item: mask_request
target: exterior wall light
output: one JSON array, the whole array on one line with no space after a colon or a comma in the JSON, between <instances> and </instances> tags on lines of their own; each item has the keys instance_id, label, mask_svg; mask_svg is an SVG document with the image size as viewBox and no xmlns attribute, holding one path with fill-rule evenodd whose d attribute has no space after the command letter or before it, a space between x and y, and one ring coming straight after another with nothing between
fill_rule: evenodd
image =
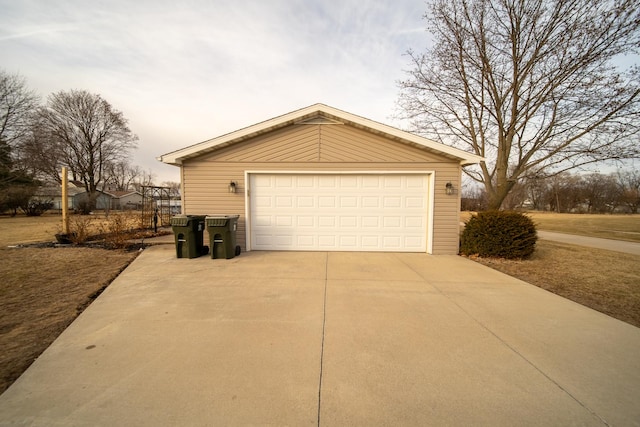
<instances>
[{"instance_id":1,"label":"exterior wall light","mask_svg":"<svg viewBox=\"0 0 640 427\"><path fill-rule=\"evenodd\" d=\"M228 189L229 193L236 193L237 191L237 183L233 181L230 181L229 186L228 184Z\"/></svg>"},{"instance_id":2,"label":"exterior wall light","mask_svg":"<svg viewBox=\"0 0 640 427\"><path fill-rule=\"evenodd\" d=\"M453 195L454 193L454 187L452 183L450 182L448 182L445 187L445 191L446 195Z\"/></svg>"}]
</instances>

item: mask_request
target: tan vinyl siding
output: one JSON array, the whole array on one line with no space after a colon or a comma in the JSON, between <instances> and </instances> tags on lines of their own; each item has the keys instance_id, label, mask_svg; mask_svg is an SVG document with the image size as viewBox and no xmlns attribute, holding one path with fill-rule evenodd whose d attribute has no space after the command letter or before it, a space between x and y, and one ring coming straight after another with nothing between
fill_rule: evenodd
<instances>
[{"instance_id":1,"label":"tan vinyl siding","mask_svg":"<svg viewBox=\"0 0 640 427\"><path fill-rule=\"evenodd\" d=\"M451 181L458 193L460 188L460 167L458 163L425 151L344 125L295 125L222 150L187 161L182 164L183 212L187 214L240 214L237 236L239 245L246 250L245 191L245 171L299 171L303 172L320 171L433 171L435 175L433 254L454 254L458 252L459 206L459 194L450 197L445 194L445 184ZM233 180L238 183L238 191L235 195L228 192L228 183Z\"/></svg>"},{"instance_id":2,"label":"tan vinyl siding","mask_svg":"<svg viewBox=\"0 0 640 427\"><path fill-rule=\"evenodd\" d=\"M452 163L447 167L442 167L437 169L435 182L434 219L434 228L433 232L434 242L434 254L442 253L451 254L457 254L459 250L460 194L461 167L458 164ZM446 184L449 182L453 183L455 195L446 195ZM436 253L436 241L439 248Z\"/></svg>"},{"instance_id":3,"label":"tan vinyl siding","mask_svg":"<svg viewBox=\"0 0 640 427\"><path fill-rule=\"evenodd\" d=\"M202 160L211 160L236 162L259 161L266 162L287 160L292 161L304 161L308 158L315 161L318 157L319 134L316 126L296 126L292 128L285 128L253 139L244 143L231 146L208 156L203 156Z\"/></svg>"},{"instance_id":4,"label":"tan vinyl siding","mask_svg":"<svg viewBox=\"0 0 640 427\"><path fill-rule=\"evenodd\" d=\"M351 161L370 162L409 162L436 161L444 159L408 146L347 126L322 126L321 131L322 141L320 147L320 161L337 162Z\"/></svg>"},{"instance_id":5,"label":"tan vinyl siding","mask_svg":"<svg viewBox=\"0 0 640 427\"><path fill-rule=\"evenodd\" d=\"M203 156L197 160L202 161L212 160L230 162L285 162L289 161L302 162L400 162L449 161L445 158L346 125L296 125L267 134L241 144L231 146L209 155Z\"/></svg>"}]
</instances>

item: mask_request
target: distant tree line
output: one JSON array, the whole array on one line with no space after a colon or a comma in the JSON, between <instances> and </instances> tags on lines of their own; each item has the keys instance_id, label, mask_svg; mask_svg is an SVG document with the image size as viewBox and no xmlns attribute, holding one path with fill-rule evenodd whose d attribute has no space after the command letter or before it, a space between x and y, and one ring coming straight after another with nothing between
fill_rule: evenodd
<instances>
[{"instance_id":1,"label":"distant tree line","mask_svg":"<svg viewBox=\"0 0 640 427\"><path fill-rule=\"evenodd\" d=\"M526 209L564 213L627 213L638 214L640 209L640 170L622 170L609 174L594 173L584 174L563 173L552 177L535 179L528 179L518 182L505 200L504 205L505 209ZM484 190L477 186L470 186L463 189L461 210L480 211L485 210L489 207L488 198Z\"/></svg>"},{"instance_id":2,"label":"distant tree line","mask_svg":"<svg viewBox=\"0 0 640 427\"><path fill-rule=\"evenodd\" d=\"M136 147L138 138L131 130L123 113L115 109L99 95L83 90L72 90L52 93L43 104L39 96L28 88L24 77L0 70L0 212L10 211L14 216L20 209L26 212L34 211L32 197L41 185L61 185L61 167L66 166L69 172L69 179L82 183L88 195L88 210L95 208L98 192L106 189L123 191L132 189L139 190L142 185L153 185L153 175L130 163L129 155Z\"/></svg>"},{"instance_id":3,"label":"distant tree line","mask_svg":"<svg viewBox=\"0 0 640 427\"><path fill-rule=\"evenodd\" d=\"M412 65L401 82L398 103L403 118L409 120L415 132L440 142L451 145L484 157L478 166L463 169L467 177L483 188L489 208L507 209L523 196L510 195L523 186L533 192L532 178L540 185L555 186L554 201L540 201L541 206L562 211L577 209L587 200L594 200L583 209L603 210L595 196L583 195L579 204L561 200L561 186L577 176L563 174L600 164L640 158L640 66L629 59L640 55L640 10L637 0L598 1L590 0L429 0L424 18L430 39L420 45L430 46L424 50L407 52ZM550 192L541 190L539 194L531 194L528 198L536 201ZM556 176L550 181L539 177Z\"/></svg>"}]
</instances>

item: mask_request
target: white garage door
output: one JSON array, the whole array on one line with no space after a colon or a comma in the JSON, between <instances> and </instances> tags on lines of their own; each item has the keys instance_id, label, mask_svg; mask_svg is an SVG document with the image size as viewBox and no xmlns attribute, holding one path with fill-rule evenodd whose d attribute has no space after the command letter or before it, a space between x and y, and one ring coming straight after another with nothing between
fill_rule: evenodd
<instances>
[{"instance_id":1,"label":"white garage door","mask_svg":"<svg viewBox=\"0 0 640 427\"><path fill-rule=\"evenodd\" d=\"M427 223L428 175L368 174L299 174L250 174L250 228L251 250L311 250L425 252L427 243Z\"/></svg>"}]
</instances>

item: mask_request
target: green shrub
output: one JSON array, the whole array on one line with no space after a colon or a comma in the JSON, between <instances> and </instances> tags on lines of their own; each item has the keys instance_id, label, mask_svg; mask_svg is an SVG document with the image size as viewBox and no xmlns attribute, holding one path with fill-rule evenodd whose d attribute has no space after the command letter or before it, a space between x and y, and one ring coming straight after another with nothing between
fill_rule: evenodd
<instances>
[{"instance_id":1,"label":"green shrub","mask_svg":"<svg viewBox=\"0 0 640 427\"><path fill-rule=\"evenodd\" d=\"M494 257L510 259L523 259L528 257L534 252L537 235L534 223L531 218L519 212L503 211L486 211L474 215L467 221L461 237L461 253L465 255L478 255L484 257Z\"/></svg>"}]
</instances>

